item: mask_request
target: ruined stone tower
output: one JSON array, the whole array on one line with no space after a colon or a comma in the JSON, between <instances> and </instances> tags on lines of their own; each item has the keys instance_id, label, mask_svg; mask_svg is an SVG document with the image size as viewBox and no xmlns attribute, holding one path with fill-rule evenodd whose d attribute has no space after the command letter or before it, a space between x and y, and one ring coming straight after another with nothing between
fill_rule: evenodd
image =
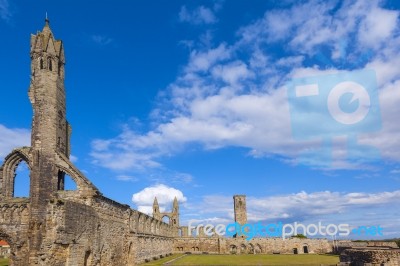
<instances>
[{"instance_id":1,"label":"ruined stone tower","mask_svg":"<svg viewBox=\"0 0 400 266\"><path fill-rule=\"evenodd\" d=\"M66 119L66 101L64 83L64 67L65 63L64 52L62 41L56 40L49 26L49 21L47 18L43 30L35 35L31 35L30 45L31 69L31 81L28 94L33 108L32 133L31 136L31 152L34 163L32 164L30 177L31 181L30 193L31 201L31 208L35 210L31 212L31 218L30 227L32 231L32 238L29 245L33 247L31 256L36 256L34 250L40 247L43 230L45 230L44 221L46 209L46 202L53 197L55 192L64 189L64 177L65 173L56 168L56 163L58 152L68 158L70 154L70 146L69 141L71 129Z\"/></svg>"},{"instance_id":2,"label":"ruined stone tower","mask_svg":"<svg viewBox=\"0 0 400 266\"><path fill-rule=\"evenodd\" d=\"M244 195L235 195L233 196L234 204L234 216L235 222L236 222L242 225L247 223L247 217L246 200L246 196Z\"/></svg>"},{"instance_id":3,"label":"ruined stone tower","mask_svg":"<svg viewBox=\"0 0 400 266\"><path fill-rule=\"evenodd\" d=\"M173 202L172 211L170 212L160 212L159 206L156 196L153 203L153 218L158 219L156 220L161 220L165 217L168 217L170 225L174 226L175 227L179 227L179 206L177 198L175 197Z\"/></svg>"}]
</instances>

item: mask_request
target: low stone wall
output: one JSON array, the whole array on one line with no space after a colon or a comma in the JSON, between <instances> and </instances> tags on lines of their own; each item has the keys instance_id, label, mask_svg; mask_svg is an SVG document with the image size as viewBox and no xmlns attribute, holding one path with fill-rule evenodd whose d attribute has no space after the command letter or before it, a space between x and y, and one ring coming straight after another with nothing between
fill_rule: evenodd
<instances>
[{"instance_id":1,"label":"low stone wall","mask_svg":"<svg viewBox=\"0 0 400 266\"><path fill-rule=\"evenodd\" d=\"M348 249L342 252L340 256L340 265L363 266L400 266L400 249L387 249L359 248L355 248L353 249Z\"/></svg>"},{"instance_id":2,"label":"low stone wall","mask_svg":"<svg viewBox=\"0 0 400 266\"><path fill-rule=\"evenodd\" d=\"M174 253L184 253L188 252L195 253L226 254L291 254L314 253L328 253L332 251L332 245L325 239L303 239L293 238L289 239L275 238L254 238L248 241L243 238L208 237L180 237L174 239Z\"/></svg>"},{"instance_id":3,"label":"low stone wall","mask_svg":"<svg viewBox=\"0 0 400 266\"><path fill-rule=\"evenodd\" d=\"M339 240L341 241L336 241L332 244L334 248L334 253L339 255L340 254L345 250L351 248L368 248L375 247L380 249L383 248L398 248L398 246L396 242L390 241L359 241L343 240Z\"/></svg>"}]
</instances>

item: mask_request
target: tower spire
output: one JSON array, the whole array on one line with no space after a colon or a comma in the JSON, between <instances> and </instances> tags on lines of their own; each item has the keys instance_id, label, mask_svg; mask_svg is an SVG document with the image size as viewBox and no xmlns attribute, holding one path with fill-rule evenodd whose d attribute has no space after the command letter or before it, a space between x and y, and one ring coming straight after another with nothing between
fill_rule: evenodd
<instances>
[{"instance_id":1,"label":"tower spire","mask_svg":"<svg viewBox=\"0 0 400 266\"><path fill-rule=\"evenodd\" d=\"M45 18L45 22L47 26L48 26L50 22L48 18L48 14L46 10Z\"/></svg>"}]
</instances>

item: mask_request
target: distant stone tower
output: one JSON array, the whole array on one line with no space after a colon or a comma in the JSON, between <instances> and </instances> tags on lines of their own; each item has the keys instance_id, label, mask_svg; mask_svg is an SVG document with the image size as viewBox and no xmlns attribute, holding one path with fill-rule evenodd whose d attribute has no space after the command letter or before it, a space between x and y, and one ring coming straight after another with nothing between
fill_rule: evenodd
<instances>
[{"instance_id":1,"label":"distant stone tower","mask_svg":"<svg viewBox=\"0 0 400 266\"><path fill-rule=\"evenodd\" d=\"M160 211L158 202L156 197L154 198L153 207L153 217L158 220L162 220L162 219Z\"/></svg>"},{"instance_id":2,"label":"distant stone tower","mask_svg":"<svg viewBox=\"0 0 400 266\"><path fill-rule=\"evenodd\" d=\"M172 208L172 212L160 212L159 206L156 196L153 203L153 217L158 220L162 220L164 217L168 217L170 225L174 226L175 227L179 227L179 206L178 201L176 197L174 199Z\"/></svg>"},{"instance_id":3,"label":"distant stone tower","mask_svg":"<svg viewBox=\"0 0 400 266\"><path fill-rule=\"evenodd\" d=\"M246 200L246 196L244 195L235 195L233 196L234 204L234 216L235 222L236 222L242 225L247 223L247 217Z\"/></svg>"},{"instance_id":4,"label":"distant stone tower","mask_svg":"<svg viewBox=\"0 0 400 266\"><path fill-rule=\"evenodd\" d=\"M179 207L178 202L176 197L174 198L172 214L171 218L171 222L173 226L179 227Z\"/></svg>"}]
</instances>

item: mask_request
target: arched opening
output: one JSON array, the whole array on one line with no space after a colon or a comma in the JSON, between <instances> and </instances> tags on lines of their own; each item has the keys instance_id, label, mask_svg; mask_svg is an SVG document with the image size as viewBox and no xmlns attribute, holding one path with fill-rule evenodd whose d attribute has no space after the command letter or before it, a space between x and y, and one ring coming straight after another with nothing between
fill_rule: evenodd
<instances>
[{"instance_id":1,"label":"arched opening","mask_svg":"<svg viewBox=\"0 0 400 266\"><path fill-rule=\"evenodd\" d=\"M0 239L0 259L8 259L10 257L11 253L11 248L8 242L5 240L1 238Z\"/></svg>"},{"instance_id":2,"label":"arched opening","mask_svg":"<svg viewBox=\"0 0 400 266\"><path fill-rule=\"evenodd\" d=\"M231 245L230 248L230 253L232 254L236 254L237 252L237 247L235 245Z\"/></svg>"},{"instance_id":3,"label":"arched opening","mask_svg":"<svg viewBox=\"0 0 400 266\"><path fill-rule=\"evenodd\" d=\"M253 244L252 245L250 242L249 247L248 253L251 254L255 254L255 250Z\"/></svg>"},{"instance_id":4,"label":"arched opening","mask_svg":"<svg viewBox=\"0 0 400 266\"><path fill-rule=\"evenodd\" d=\"M51 58L48 58L47 61L48 66L48 70L52 71L52 62Z\"/></svg>"},{"instance_id":5,"label":"arched opening","mask_svg":"<svg viewBox=\"0 0 400 266\"><path fill-rule=\"evenodd\" d=\"M21 161L17 166L15 170L14 179L14 188L13 197L29 197L30 193L30 171L28 165L25 161Z\"/></svg>"},{"instance_id":6,"label":"arched opening","mask_svg":"<svg viewBox=\"0 0 400 266\"><path fill-rule=\"evenodd\" d=\"M59 63L58 66L58 75L61 76L62 68L62 63Z\"/></svg>"},{"instance_id":7,"label":"arched opening","mask_svg":"<svg viewBox=\"0 0 400 266\"><path fill-rule=\"evenodd\" d=\"M255 249L255 251L257 254L262 253L262 249L260 245L261 244L256 244Z\"/></svg>"},{"instance_id":8,"label":"arched opening","mask_svg":"<svg viewBox=\"0 0 400 266\"><path fill-rule=\"evenodd\" d=\"M304 245L306 246L303 246L303 253L308 254L306 253L310 253L309 252L308 246Z\"/></svg>"},{"instance_id":9,"label":"arched opening","mask_svg":"<svg viewBox=\"0 0 400 266\"><path fill-rule=\"evenodd\" d=\"M43 69L44 67L44 62L42 58L40 58L40 64L39 62L40 66L40 69Z\"/></svg>"},{"instance_id":10,"label":"arched opening","mask_svg":"<svg viewBox=\"0 0 400 266\"><path fill-rule=\"evenodd\" d=\"M162 221L165 223L170 224L170 217L165 215L165 216L162 217Z\"/></svg>"},{"instance_id":11,"label":"arched opening","mask_svg":"<svg viewBox=\"0 0 400 266\"><path fill-rule=\"evenodd\" d=\"M246 252L246 245L242 244L241 243L240 249L240 253L245 254Z\"/></svg>"},{"instance_id":12,"label":"arched opening","mask_svg":"<svg viewBox=\"0 0 400 266\"><path fill-rule=\"evenodd\" d=\"M298 254L298 249L297 248L293 248L293 254Z\"/></svg>"},{"instance_id":13,"label":"arched opening","mask_svg":"<svg viewBox=\"0 0 400 266\"><path fill-rule=\"evenodd\" d=\"M90 250L89 250L85 252L84 265L84 266L88 266L91 265L91 258L92 254L91 254Z\"/></svg>"},{"instance_id":14,"label":"arched opening","mask_svg":"<svg viewBox=\"0 0 400 266\"><path fill-rule=\"evenodd\" d=\"M1 261L0 265L13 265L13 261L16 257L16 256L12 240L9 235L8 235L3 231L0 228L0 261Z\"/></svg>"},{"instance_id":15,"label":"arched opening","mask_svg":"<svg viewBox=\"0 0 400 266\"><path fill-rule=\"evenodd\" d=\"M59 171L58 174L58 178L57 189L60 190L65 190L72 191L77 190L77 185L73 178L64 172L63 171Z\"/></svg>"}]
</instances>

